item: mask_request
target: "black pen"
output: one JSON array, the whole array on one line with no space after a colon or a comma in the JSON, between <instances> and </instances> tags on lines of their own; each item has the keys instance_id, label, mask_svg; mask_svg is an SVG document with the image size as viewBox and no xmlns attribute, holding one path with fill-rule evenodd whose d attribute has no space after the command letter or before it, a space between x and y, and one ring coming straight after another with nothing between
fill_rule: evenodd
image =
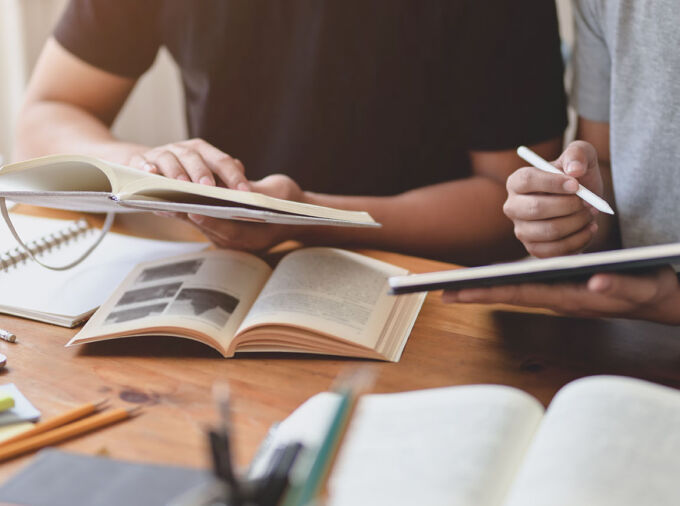
<instances>
[{"instance_id":1,"label":"black pen","mask_svg":"<svg viewBox=\"0 0 680 506\"><path fill-rule=\"evenodd\" d=\"M277 449L273 454L271 463L267 474L263 479L263 483L261 491L258 495L258 506L277 506L280 502L289 484L289 477L298 456L303 447L302 443L296 442Z\"/></svg>"},{"instance_id":2,"label":"black pen","mask_svg":"<svg viewBox=\"0 0 680 506\"><path fill-rule=\"evenodd\" d=\"M231 449L230 434L231 430L230 417L230 394L228 386L224 384L215 384L213 390L213 394L219 410L221 425L218 430L214 430L209 433L214 465L215 474L229 487L229 504L236 506L240 505L242 501L240 486L235 472L231 454Z\"/></svg>"}]
</instances>

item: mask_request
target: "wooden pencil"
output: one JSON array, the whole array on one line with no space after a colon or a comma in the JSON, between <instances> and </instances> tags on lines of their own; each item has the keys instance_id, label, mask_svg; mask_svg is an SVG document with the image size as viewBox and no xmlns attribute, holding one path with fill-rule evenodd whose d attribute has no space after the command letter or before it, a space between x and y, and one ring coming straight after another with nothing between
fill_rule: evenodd
<instances>
[{"instance_id":1,"label":"wooden pencil","mask_svg":"<svg viewBox=\"0 0 680 506\"><path fill-rule=\"evenodd\" d=\"M35 424L32 428L20 433L1 442L0 447L21 440L43 433L89 415L102 408L107 401L105 400L96 403L88 403L77 407L71 410L53 417L47 420Z\"/></svg>"},{"instance_id":2,"label":"wooden pencil","mask_svg":"<svg viewBox=\"0 0 680 506\"><path fill-rule=\"evenodd\" d=\"M126 409L121 408L103 412L83 419L16 442L0 446L0 462L4 461L23 454L60 442L110 424L127 419L141 407L134 407L136 408Z\"/></svg>"}]
</instances>

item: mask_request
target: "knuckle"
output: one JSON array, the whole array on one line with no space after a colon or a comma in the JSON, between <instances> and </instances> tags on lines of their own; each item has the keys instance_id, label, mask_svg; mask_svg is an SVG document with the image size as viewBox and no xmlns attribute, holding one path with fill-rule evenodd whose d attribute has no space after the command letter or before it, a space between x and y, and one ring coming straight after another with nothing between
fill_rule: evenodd
<instances>
[{"instance_id":1,"label":"knuckle","mask_svg":"<svg viewBox=\"0 0 680 506\"><path fill-rule=\"evenodd\" d=\"M239 159L235 158L233 158L233 162L238 170L242 173L244 173L245 169L244 165Z\"/></svg>"},{"instance_id":2,"label":"knuckle","mask_svg":"<svg viewBox=\"0 0 680 506\"><path fill-rule=\"evenodd\" d=\"M513 231L516 238L523 242L529 239L528 235L526 233L523 226L516 224Z\"/></svg>"},{"instance_id":3,"label":"knuckle","mask_svg":"<svg viewBox=\"0 0 680 506\"><path fill-rule=\"evenodd\" d=\"M561 237L561 232L560 227L556 223L552 222L545 222L542 227L542 231L541 236L546 240L551 240Z\"/></svg>"},{"instance_id":4,"label":"knuckle","mask_svg":"<svg viewBox=\"0 0 680 506\"><path fill-rule=\"evenodd\" d=\"M542 206L540 200L533 198L528 201L526 205L526 213L530 218L535 219L540 217L542 213Z\"/></svg>"},{"instance_id":5,"label":"knuckle","mask_svg":"<svg viewBox=\"0 0 680 506\"><path fill-rule=\"evenodd\" d=\"M197 157L198 153L192 148L188 146L177 146L176 151L177 155L181 158L193 158Z\"/></svg>"},{"instance_id":6,"label":"knuckle","mask_svg":"<svg viewBox=\"0 0 680 506\"><path fill-rule=\"evenodd\" d=\"M165 150L161 150L157 155L157 159L160 161L173 161L176 159L175 158L174 154L169 151Z\"/></svg>"},{"instance_id":7,"label":"knuckle","mask_svg":"<svg viewBox=\"0 0 680 506\"><path fill-rule=\"evenodd\" d=\"M232 157L228 154L224 153L217 158L216 163L221 166L228 166L232 167L235 165Z\"/></svg>"},{"instance_id":8,"label":"knuckle","mask_svg":"<svg viewBox=\"0 0 680 506\"><path fill-rule=\"evenodd\" d=\"M533 180L533 176L532 171L528 168L522 168L517 171L511 177L515 177L514 187L521 191L525 192L531 188Z\"/></svg>"},{"instance_id":9,"label":"knuckle","mask_svg":"<svg viewBox=\"0 0 680 506\"><path fill-rule=\"evenodd\" d=\"M542 248L535 244L536 243L526 242L525 247L528 253L533 256L538 258L542 258Z\"/></svg>"}]
</instances>

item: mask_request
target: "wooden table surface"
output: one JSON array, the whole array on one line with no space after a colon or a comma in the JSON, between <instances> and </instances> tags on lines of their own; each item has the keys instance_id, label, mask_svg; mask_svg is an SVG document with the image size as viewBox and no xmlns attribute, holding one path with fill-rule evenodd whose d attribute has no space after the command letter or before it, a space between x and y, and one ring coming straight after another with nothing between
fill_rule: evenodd
<instances>
[{"instance_id":1,"label":"wooden table surface","mask_svg":"<svg viewBox=\"0 0 680 506\"><path fill-rule=\"evenodd\" d=\"M210 392L215 381L228 381L232 391L237 461L245 467L272 423L282 419L307 398L329 388L338 372L357 363L370 364L378 371L374 392L393 392L459 384L490 383L510 385L525 390L547 405L558 389L575 378L596 374L618 374L638 377L680 388L680 328L629 321L574 319L498 306L443 304L438 293L430 293L427 298L399 364L297 355L251 355L225 360L208 346L184 339L157 337L123 339L69 348L63 346L77 331L7 316L0 316L0 327L16 332L18 344L0 342L0 352L8 356L8 365L0 374L3 383L14 382L47 418L83 403L107 398L116 407L143 406L143 412L135 418L61 444L62 449L91 454L104 454L124 459L199 467L209 466L203 428L217 418ZM168 222L151 215L129 215L117 217L117 231L169 239L196 239L200 236L190 227L179 221ZM447 268L448 264L390 253L365 252L418 273ZM0 465L0 482L6 479L29 461L30 455ZM73 217L68 213L51 211L53 217ZM37 215L34 209L23 207L21 211Z\"/></svg>"}]
</instances>

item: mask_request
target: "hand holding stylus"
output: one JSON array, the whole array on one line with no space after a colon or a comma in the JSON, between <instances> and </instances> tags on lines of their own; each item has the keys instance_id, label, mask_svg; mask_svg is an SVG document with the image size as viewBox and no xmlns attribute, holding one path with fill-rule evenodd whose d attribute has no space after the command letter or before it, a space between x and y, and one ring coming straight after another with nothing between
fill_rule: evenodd
<instances>
[{"instance_id":1,"label":"hand holding stylus","mask_svg":"<svg viewBox=\"0 0 680 506\"><path fill-rule=\"evenodd\" d=\"M525 147L518 148L518 154L535 166L520 168L507 179L508 197L504 206L504 212L513 221L515 234L530 254L540 258L565 255L582 252L598 233L598 225L595 219L601 211L612 215L614 211L598 194L603 194L603 181L600 172L596 150L592 145L578 140L570 145L552 165Z\"/></svg>"}]
</instances>

